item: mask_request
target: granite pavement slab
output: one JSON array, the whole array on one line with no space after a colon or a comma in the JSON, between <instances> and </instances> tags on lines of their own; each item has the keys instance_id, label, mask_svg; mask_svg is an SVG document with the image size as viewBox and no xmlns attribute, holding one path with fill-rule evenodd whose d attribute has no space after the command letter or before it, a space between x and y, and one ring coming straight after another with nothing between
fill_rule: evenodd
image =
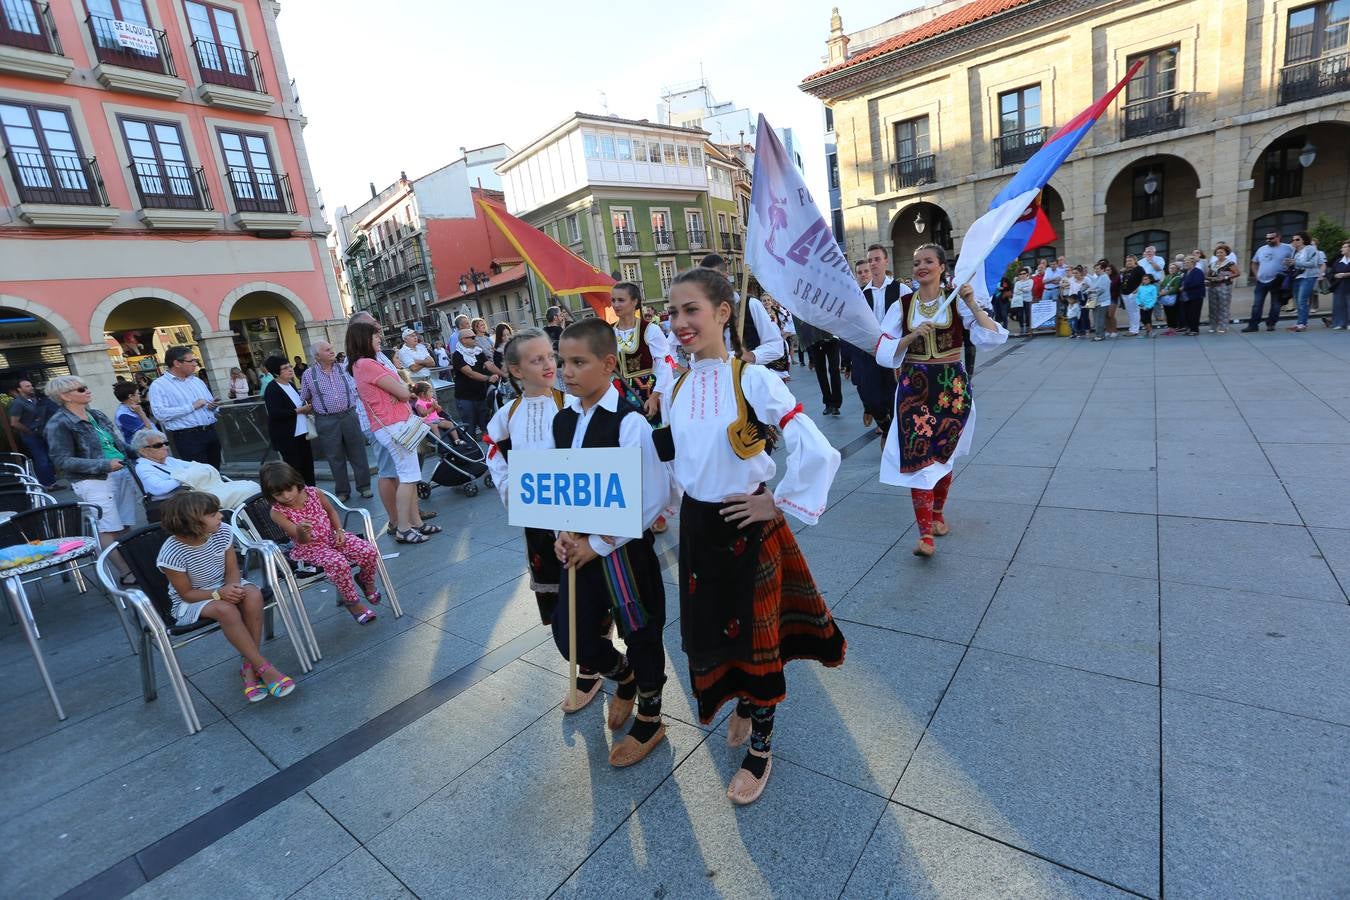
<instances>
[{"instance_id":1,"label":"granite pavement slab","mask_svg":"<svg viewBox=\"0 0 1350 900\"><path fill-rule=\"evenodd\" d=\"M1347 597L1332 574L1321 552L1304 527L1188 518L1159 517L1159 543L1170 551L1163 554L1160 570L1161 580L1262 592L1344 603ZM1204 548L1203 556L1193 553L1197 548Z\"/></svg>"}]
</instances>

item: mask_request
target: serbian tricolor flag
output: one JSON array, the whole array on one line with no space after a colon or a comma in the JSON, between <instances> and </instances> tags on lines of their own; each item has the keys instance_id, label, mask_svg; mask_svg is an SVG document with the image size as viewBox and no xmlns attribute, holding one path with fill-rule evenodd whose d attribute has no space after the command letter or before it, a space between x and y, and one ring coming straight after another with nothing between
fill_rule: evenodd
<instances>
[{"instance_id":1,"label":"serbian tricolor flag","mask_svg":"<svg viewBox=\"0 0 1350 900\"><path fill-rule=\"evenodd\" d=\"M1055 132L1033 156L1025 162L1001 192L991 201L989 211L969 227L964 237L954 274L956 285L972 284L979 299L984 303L995 292L1009 264L1024 252L1054 242L1056 235L1040 205L1041 192L1055 172L1144 63L1137 61L1114 88Z\"/></svg>"},{"instance_id":2,"label":"serbian tricolor flag","mask_svg":"<svg viewBox=\"0 0 1350 900\"><path fill-rule=\"evenodd\" d=\"M551 294L561 297L579 295L591 306L597 316L609 322L616 320L610 304L611 287L616 283L614 279L558 243L538 229L509 214L499 206L478 198L477 202L486 216L497 226L527 264L545 284Z\"/></svg>"}]
</instances>

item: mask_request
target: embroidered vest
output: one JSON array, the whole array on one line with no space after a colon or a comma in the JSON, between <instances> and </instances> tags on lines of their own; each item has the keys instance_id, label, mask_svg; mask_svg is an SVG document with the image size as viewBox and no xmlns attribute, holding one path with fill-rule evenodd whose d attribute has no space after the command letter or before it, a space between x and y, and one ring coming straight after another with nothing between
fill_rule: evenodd
<instances>
[{"instance_id":1,"label":"embroidered vest","mask_svg":"<svg viewBox=\"0 0 1350 900\"><path fill-rule=\"evenodd\" d=\"M906 360L921 361L946 357L963 352L965 332L962 318L955 307L957 302L965 302L958 298L948 305L936 325L936 330L923 341L911 344L906 356ZM899 300L903 304L902 325L903 333L908 333L913 330L911 326L911 315L913 308L918 302L918 294L914 291Z\"/></svg>"},{"instance_id":2,"label":"embroidered vest","mask_svg":"<svg viewBox=\"0 0 1350 900\"><path fill-rule=\"evenodd\" d=\"M771 453L776 445L776 431L761 422L750 405L746 402L741 382L746 363L738 358L731 358L733 388L738 416L727 428L728 439L733 450L740 459L749 459L761 452ZM691 370L686 370L677 380L672 392L671 401L672 405Z\"/></svg>"},{"instance_id":3,"label":"embroidered vest","mask_svg":"<svg viewBox=\"0 0 1350 900\"><path fill-rule=\"evenodd\" d=\"M582 443L583 448L619 447L621 421L626 415L636 413L640 415L640 411L620 397L615 412L610 412L602 407L595 408ZM571 449L580 414L570 407L560 410L553 420L552 427L555 446L560 449Z\"/></svg>"},{"instance_id":4,"label":"embroidered vest","mask_svg":"<svg viewBox=\"0 0 1350 900\"><path fill-rule=\"evenodd\" d=\"M618 357L619 368L617 373L625 383L629 383L633 378L651 375L653 368L653 360L650 349L645 337L646 324L639 318L634 330L634 337L636 341L636 348L630 352L624 352L621 341Z\"/></svg>"}]
</instances>

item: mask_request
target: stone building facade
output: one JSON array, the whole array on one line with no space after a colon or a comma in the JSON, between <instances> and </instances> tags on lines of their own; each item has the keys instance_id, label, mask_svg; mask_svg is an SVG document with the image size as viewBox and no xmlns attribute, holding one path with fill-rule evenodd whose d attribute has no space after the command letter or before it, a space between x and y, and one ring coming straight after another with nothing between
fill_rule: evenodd
<instances>
[{"instance_id":1,"label":"stone building facade","mask_svg":"<svg viewBox=\"0 0 1350 900\"><path fill-rule=\"evenodd\" d=\"M1325 215L1342 225L1350 224L1350 0L1245 0L1223 3L1182 0L949 0L865 30L862 50L835 15L827 44L829 65L800 84L832 109L846 244L855 258L874 240L887 244L903 259L919 244L933 239L957 250L965 228L981 214L1016 169L1052 133L1119 81L1137 58L1145 66L1050 182L1042 201L1061 239L1043 252L1087 263L1104 256L1115 262L1150 243L1173 254L1227 240L1245 260L1251 255L1255 235L1274 228L1286 236Z\"/></svg>"}]
</instances>

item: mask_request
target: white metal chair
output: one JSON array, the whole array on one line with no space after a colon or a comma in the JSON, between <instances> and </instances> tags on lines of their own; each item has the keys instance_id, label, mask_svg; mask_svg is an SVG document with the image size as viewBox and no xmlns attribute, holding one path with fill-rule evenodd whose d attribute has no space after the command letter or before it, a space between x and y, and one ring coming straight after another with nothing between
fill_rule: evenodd
<instances>
[{"instance_id":1,"label":"white metal chair","mask_svg":"<svg viewBox=\"0 0 1350 900\"><path fill-rule=\"evenodd\" d=\"M279 546L287 542L286 534L272 521L270 514L271 502L261 494L235 508L232 515L232 524L241 538L253 542L270 544L276 555L276 567L291 594L295 605L304 610L302 592L311 586L328 580L320 573L302 578L297 576ZM342 525L345 530L354 515L359 522L360 530L350 529L365 539L379 550L372 518L367 510L346 506L331 493L320 489L323 495L338 513ZM383 594L396 618L403 615L394 584L388 573L382 554L377 553L378 578L383 587ZM309 633L311 655L317 660L322 658L311 628Z\"/></svg>"},{"instance_id":2,"label":"white metal chair","mask_svg":"<svg viewBox=\"0 0 1350 900\"><path fill-rule=\"evenodd\" d=\"M202 730L186 679L176 658L176 650L200 638L220 630L213 620L202 618L192 625L178 626L173 618L167 578L156 565L159 551L168 535L158 524L140 528L106 548L98 557L97 573L105 589L135 611L140 623L140 663L144 698L148 702L157 698L157 689L151 648L159 650L189 735ZM251 541L242 541L235 535L240 550L258 556L264 581L265 638L274 638L272 611L280 614L302 672L311 672L313 665L304 645L303 635L308 628L303 608L292 609L280 585L272 560L273 549ZM136 587L122 587L108 557L114 552L118 552L136 579Z\"/></svg>"}]
</instances>

